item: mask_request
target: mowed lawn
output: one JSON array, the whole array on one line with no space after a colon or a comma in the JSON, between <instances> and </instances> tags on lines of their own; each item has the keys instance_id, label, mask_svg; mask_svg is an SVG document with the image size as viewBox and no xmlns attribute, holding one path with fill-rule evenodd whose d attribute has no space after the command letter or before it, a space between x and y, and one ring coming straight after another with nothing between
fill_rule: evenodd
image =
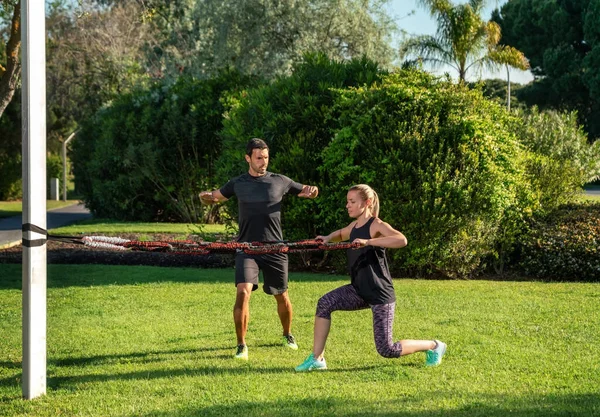
<instances>
[{"instance_id":1,"label":"mowed lawn","mask_svg":"<svg viewBox=\"0 0 600 417\"><path fill-rule=\"evenodd\" d=\"M22 216L22 201L13 201L9 202L5 201L0 201L0 218L10 217L15 216ZM47 210L51 210L60 208L79 203L75 200L60 201L52 200L47 200L46 202Z\"/></svg>"},{"instance_id":2,"label":"mowed lawn","mask_svg":"<svg viewBox=\"0 0 600 417\"><path fill-rule=\"evenodd\" d=\"M598 344L600 337L600 287L596 284L466 281L396 280L397 301L394 338L439 338L449 345L441 367L425 368L423 353L392 360L379 357L374 348L370 311L335 313L326 354L328 371L298 374L293 369L310 352L315 304L322 294L348 281L344 276L292 273L290 288L295 313L294 330L301 348L297 352L282 347L274 300L258 290L252 298L249 337L250 361L233 361L235 341L232 314L234 295L233 270L79 265L48 265L48 395L32 401L21 400L21 265L0 265L0 416L399 416L414 417L437 416L600 416L600 366Z\"/></svg>"}]
</instances>

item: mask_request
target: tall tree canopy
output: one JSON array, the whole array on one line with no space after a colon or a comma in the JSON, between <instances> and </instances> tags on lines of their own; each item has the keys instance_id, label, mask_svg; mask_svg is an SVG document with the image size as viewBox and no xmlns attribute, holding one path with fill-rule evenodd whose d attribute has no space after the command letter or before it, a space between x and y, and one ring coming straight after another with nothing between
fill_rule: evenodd
<instances>
[{"instance_id":1,"label":"tall tree canopy","mask_svg":"<svg viewBox=\"0 0 600 417\"><path fill-rule=\"evenodd\" d=\"M0 118L12 99L19 80L20 70L20 63L19 59L21 39L20 24L20 0L2 0L0 3Z\"/></svg>"},{"instance_id":2,"label":"tall tree canopy","mask_svg":"<svg viewBox=\"0 0 600 417\"><path fill-rule=\"evenodd\" d=\"M277 75L289 73L293 65L307 52L321 52L333 59L348 59L364 56L377 61L382 65L390 65L396 56L390 42L397 27L384 8L388 0L190 0L174 1L138 0L145 8L145 15L162 35L152 46L151 51L155 53L154 62L160 62L161 70L169 76L184 72L202 77L211 76L222 67L231 67L243 72L270 78Z\"/></svg>"},{"instance_id":3,"label":"tall tree canopy","mask_svg":"<svg viewBox=\"0 0 600 417\"><path fill-rule=\"evenodd\" d=\"M412 37L405 41L400 48L401 57L410 58L438 67L448 65L457 70L460 82L465 82L467 72L472 69L476 70L484 68L491 69L497 69L499 65L506 65L523 70L529 67L528 61L520 51L512 47L500 44L501 35L500 26L492 21L486 21L480 16L487 0L470 0L465 4L454 5L450 0L418 0L437 21L437 31L435 36L425 35Z\"/></svg>"},{"instance_id":4,"label":"tall tree canopy","mask_svg":"<svg viewBox=\"0 0 600 417\"><path fill-rule=\"evenodd\" d=\"M518 48L524 52L530 61L535 79L533 83L521 90L519 97L530 105L535 104L542 108L549 108L561 110L577 110L580 120L592 138L600 138L600 0L510 0L498 11L494 12L493 18L502 28L503 42Z\"/></svg>"}]
</instances>

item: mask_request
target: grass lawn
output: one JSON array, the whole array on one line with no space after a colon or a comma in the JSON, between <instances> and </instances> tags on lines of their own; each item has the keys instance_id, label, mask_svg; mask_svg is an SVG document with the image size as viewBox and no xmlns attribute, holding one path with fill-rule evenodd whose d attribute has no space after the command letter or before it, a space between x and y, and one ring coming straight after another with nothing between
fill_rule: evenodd
<instances>
[{"instance_id":1,"label":"grass lawn","mask_svg":"<svg viewBox=\"0 0 600 417\"><path fill-rule=\"evenodd\" d=\"M77 265L48 265L48 394L34 401L21 400L21 265L0 265L0 416L171 416L401 416L405 417L458 416L600 416L600 365L597 344L600 339L599 286L595 284L471 281L396 280L397 301L394 338L438 338L448 343L448 351L441 366L426 369L422 352L398 359L382 359L374 349L370 311L335 313L326 354L329 370L297 375L293 370L310 351L315 304L322 294L348 281L344 276L291 273L290 294L295 307L294 332L301 347L297 352L282 347L274 300L258 290L252 298L248 341L251 359L247 362L233 361L235 339L231 311L234 297L233 270Z\"/></svg>"},{"instance_id":2,"label":"grass lawn","mask_svg":"<svg viewBox=\"0 0 600 417\"><path fill-rule=\"evenodd\" d=\"M4 201L0 201L0 218L10 217L15 216L20 216L22 213L22 201L12 201L8 202ZM58 201L54 200L46 200L47 210L50 210L68 206L79 203L77 200Z\"/></svg>"},{"instance_id":3,"label":"grass lawn","mask_svg":"<svg viewBox=\"0 0 600 417\"><path fill-rule=\"evenodd\" d=\"M124 222L102 219L85 220L69 226L52 229L53 234L69 235L95 233L100 234L139 233L158 234L163 233L187 235L187 234L203 232L209 234L225 232L225 225L209 224L204 225L187 223L164 223Z\"/></svg>"}]
</instances>

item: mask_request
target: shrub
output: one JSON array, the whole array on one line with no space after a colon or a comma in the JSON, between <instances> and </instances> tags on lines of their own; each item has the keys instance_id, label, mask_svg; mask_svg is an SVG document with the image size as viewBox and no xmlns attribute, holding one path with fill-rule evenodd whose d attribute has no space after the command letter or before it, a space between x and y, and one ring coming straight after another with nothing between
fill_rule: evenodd
<instances>
[{"instance_id":1,"label":"shrub","mask_svg":"<svg viewBox=\"0 0 600 417\"><path fill-rule=\"evenodd\" d=\"M19 94L17 93L17 99L11 101L0 119L0 136L1 140L0 153L0 200L10 200L22 198L22 172L21 155L22 151L21 142L21 119L20 114L21 110L20 103L18 99Z\"/></svg>"},{"instance_id":2,"label":"shrub","mask_svg":"<svg viewBox=\"0 0 600 417\"><path fill-rule=\"evenodd\" d=\"M219 178L221 183L248 170L248 166L244 159L245 146L248 140L254 137L263 138L269 145L271 158L269 170L286 175L303 184L318 185L323 184L323 174L317 169L322 163L321 151L330 143L335 122L329 115L336 95L333 89L370 85L380 79L383 74L376 63L365 58L341 62L332 61L323 54L309 54L304 57L303 63L295 66L291 76L279 78L272 83L249 91L243 97L233 102L232 108L226 115L223 131L223 152L219 160ZM298 239L315 236L317 232L314 202L303 199L289 199L285 201L285 209L282 214L284 233L287 239ZM236 218L237 208L232 201L228 206L231 216Z\"/></svg>"},{"instance_id":3,"label":"shrub","mask_svg":"<svg viewBox=\"0 0 600 417\"><path fill-rule=\"evenodd\" d=\"M58 178L60 187L59 190L59 197L60 195L60 189L62 189L62 160L60 156L53 154L48 154L46 161L46 173L47 191L47 195L50 199L50 182L51 178Z\"/></svg>"},{"instance_id":4,"label":"shrub","mask_svg":"<svg viewBox=\"0 0 600 417\"><path fill-rule=\"evenodd\" d=\"M223 71L218 77L208 80L198 80L183 76L173 85L158 83L148 91L140 91L123 96L111 105L97 114L91 122L85 125L73 147L73 157L76 185L86 204L97 216L128 220L165 220L191 222L199 221L204 215L197 193L214 185L214 163L221 150L221 142L218 133L222 127L222 115L225 109L222 99L225 92L253 84L253 80L231 71Z\"/></svg>"},{"instance_id":5,"label":"shrub","mask_svg":"<svg viewBox=\"0 0 600 417\"><path fill-rule=\"evenodd\" d=\"M535 107L529 110L518 112L523 122L514 125L514 131L520 141L531 153L526 163L526 169L535 197L538 202L540 210L547 212L551 211L560 205L572 201L574 196L581 192L582 185L600 178L600 140L592 144L588 143L586 134L577 122L577 116L576 112L566 113L560 113L553 111L540 111Z\"/></svg>"},{"instance_id":6,"label":"shrub","mask_svg":"<svg viewBox=\"0 0 600 417\"><path fill-rule=\"evenodd\" d=\"M524 154L515 137L509 131L509 124L515 123L510 114L497 104L483 98L480 91L470 91L466 88L418 71L402 71L384 78L380 84L356 89L340 90L334 114L339 128L323 155L323 195L319 200L321 223L327 232L348 223L343 208L347 187L357 183L369 183L379 194L381 201L381 217L406 234L409 244L405 249L391 252L392 270L420 275L438 273L452 277L467 277L483 269L487 258L499 257L499 247L507 242L508 250L520 232L530 212L527 183L521 166Z\"/></svg>"},{"instance_id":7,"label":"shrub","mask_svg":"<svg viewBox=\"0 0 600 417\"><path fill-rule=\"evenodd\" d=\"M522 242L522 255L520 265L529 275L541 278L565 281L580 281L584 280L596 282L600 281L600 203L589 203L584 203L563 205L549 214L536 220L532 225L530 232L525 236Z\"/></svg>"}]
</instances>

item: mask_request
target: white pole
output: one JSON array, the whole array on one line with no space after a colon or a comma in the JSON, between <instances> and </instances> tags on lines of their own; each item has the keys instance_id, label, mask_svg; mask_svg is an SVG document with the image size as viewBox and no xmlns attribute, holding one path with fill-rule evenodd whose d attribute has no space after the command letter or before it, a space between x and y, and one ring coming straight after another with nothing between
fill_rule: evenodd
<instances>
[{"instance_id":1,"label":"white pole","mask_svg":"<svg viewBox=\"0 0 600 417\"><path fill-rule=\"evenodd\" d=\"M22 26L22 115L23 203L23 225L31 224L45 230L46 226L46 122L45 41L45 0L22 0L21 18ZM22 393L25 399L33 399L46 393L46 309L47 257L43 234L31 231L23 231L22 288L23 307L22 324L23 359Z\"/></svg>"}]
</instances>

